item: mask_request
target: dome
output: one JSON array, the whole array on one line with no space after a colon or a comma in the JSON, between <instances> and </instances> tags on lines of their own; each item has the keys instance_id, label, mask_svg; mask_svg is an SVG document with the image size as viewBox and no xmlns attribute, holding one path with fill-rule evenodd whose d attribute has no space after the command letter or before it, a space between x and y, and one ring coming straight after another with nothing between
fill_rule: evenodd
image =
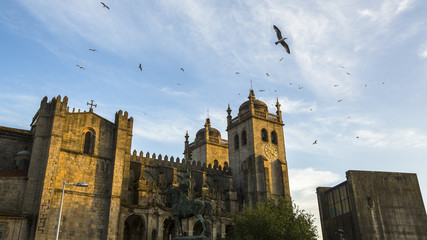
<instances>
[{"instance_id":1,"label":"dome","mask_svg":"<svg viewBox=\"0 0 427 240\"><path fill-rule=\"evenodd\" d=\"M250 110L251 102L252 101L254 105L254 109L259 111L268 112L268 108L266 104L262 101L257 99L255 99L255 95L252 89L251 91L250 89L249 100L243 103L239 108L239 113L248 111Z\"/></svg>"},{"instance_id":2,"label":"dome","mask_svg":"<svg viewBox=\"0 0 427 240\"><path fill-rule=\"evenodd\" d=\"M221 139L221 135L220 131L215 128L211 127L210 122L210 118L206 119L206 123L204 128L200 129L196 134L196 142L198 141L202 141L205 139L206 133L206 127L208 128L209 134L209 138L216 138Z\"/></svg>"}]
</instances>

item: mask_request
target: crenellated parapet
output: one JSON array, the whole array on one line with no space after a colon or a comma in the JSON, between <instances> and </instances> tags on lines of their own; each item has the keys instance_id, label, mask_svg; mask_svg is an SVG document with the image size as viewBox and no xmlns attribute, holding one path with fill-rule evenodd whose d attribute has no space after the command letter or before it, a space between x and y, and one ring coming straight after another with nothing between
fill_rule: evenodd
<instances>
[{"instance_id":1,"label":"crenellated parapet","mask_svg":"<svg viewBox=\"0 0 427 240\"><path fill-rule=\"evenodd\" d=\"M133 117L128 118L128 113L127 111L123 112L122 110L118 110L120 111L116 112L115 118L115 122L118 126L123 127L128 129L132 129L133 125Z\"/></svg>"},{"instance_id":2,"label":"crenellated parapet","mask_svg":"<svg viewBox=\"0 0 427 240\"><path fill-rule=\"evenodd\" d=\"M170 167L175 168L181 171L185 171L186 169L206 172L212 174L217 174L222 175L220 174L230 175L231 171L228 167L224 167L220 165L216 166L212 166L211 164L207 165L204 163L193 161L186 161L185 158L180 159L179 157L175 158L173 156L169 157L166 154L163 158L162 154L156 155L156 153L151 154L148 152L144 154L141 150L138 154L138 151L134 150L130 158L132 162L138 162L144 165L149 165L155 167Z\"/></svg>"}]
</instances>

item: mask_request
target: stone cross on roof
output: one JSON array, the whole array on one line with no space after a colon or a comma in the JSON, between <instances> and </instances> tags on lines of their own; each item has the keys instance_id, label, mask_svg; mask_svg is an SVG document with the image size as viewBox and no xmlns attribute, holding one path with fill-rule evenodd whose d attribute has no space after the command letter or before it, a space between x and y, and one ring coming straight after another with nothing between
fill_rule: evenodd
<instances>
[{"instance_id":1,"label":"stone cross on roof","mask_svg":"<svg viewBox=\"0 0 427 240\"><path fill-rule=\"evenodd\" d=\"M87 105L90 105L90 107L89 111L92 112L93 112L93 107L97 107L97 104L93 104L94 100L91 100L91 103L87 102Z\"/></svg>"}]
</instances>

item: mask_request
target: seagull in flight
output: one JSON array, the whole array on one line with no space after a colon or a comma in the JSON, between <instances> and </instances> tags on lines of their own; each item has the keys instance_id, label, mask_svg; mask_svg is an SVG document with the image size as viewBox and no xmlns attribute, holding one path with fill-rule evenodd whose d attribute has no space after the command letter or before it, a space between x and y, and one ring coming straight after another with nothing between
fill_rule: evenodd
<instances>
[{"instance_id":1,"label":"seagull in flight","mask_svg":"<svg viewBox=\"0 0 427 240\"><path fill-rule=\"evenodd\" d=\"M83 70L85 70L85 68L79 65L75 65L78 67Z\"/></svg>"},{"instance_id":2,"label":"seagull in flight","mask_svg":"<svg viewBox=\"0 0 427 240\"><path fill-rule=\"evenodd\" d=\"M259 90L259 92L264 92L266 90Z\"/></svg>"},{"instance_id":3,"label":"seagull in flight","mask_svg":"<svg viewBox=\"0 0 427 240\"><path fill-rule=\"evenodd\" d=\"M344 99L339 99L338 102L342 102L343 100Z\"/></svg>"},{"instance_id":4,"label":"seagull in flight","mask_svg":"<svg viewBox=\"0 0 427 240\"><path fill-rule=\"evenodd\" d=\"M269 73L266 73L266 76L270 76Z\"/></svg>"},{"instance_id":5,"label":"seagull in flight","mask_svg":"<svg viewBox=\"0 0 427 240\"><path fill-rule=\"evenodd\" d=\"M182 86L183 84L178 83L178 86Z\"/></svg>"},{"instance_id":6,"label":"seagull in flight","mask_svg":"<svg viewBox=\"0 0 427 240\"><path fill-rule=\"evenodd\" d=\"M314 144L312 145L317 144L317 140L316 139L313 143Z\"/></svg>"},{"instance_id":7,"label":"seagull in flight","mask_svg":"<svg viewBox=\"0 0 427 240\"><path fill-rule=\"evenodd\" d=\"M279 59L279 61L280 63L283 59L283 57Z\"/></svg>"},{"instance_id":8,"label":"seagull in flight","mask_svg":"<svg viewBox=\"0 0 427 240\"><path fill-rule=\"evenodd\" d=\"M138 68L141 70L139 71L142 71L142 65L140 63Z\"/></svg>"},{"instance_id":9,"label":"seagull in flight","mask_svg":"<svg viewBox=\"0 0 427 240\"><path fill-rule=\"evenodd\" d=\"M347 75L350 75L349 71L348 73L347 71Z\"/></svg>"},{"instance_id":10,"label":"seagull in flight","mask_svg":"<svg viewBox=\"0 0 427 240\"><path fill-rule=\"evenodd\" d=\"M109 11L110 9L105 3L101 2L100 2L103 6L103 7L108 9Z\"/></svg>"},{"instance_id":11,"label":"seagull in flight","mask_svg":"<svg viewBox=\"0 0 427 240\"><path fill-rule=\"evenodd\" d=\"M334 85L334 87L338 87L340 85Z\"/></svg>"},{"instance_id":12,"label":"seagull in flight","mask_svg":"<svg viewBox=\"0 0 427 240\"><path fill-rule=\"evenodd\" d=\"M184 70L181 66L180 70L184 72Z\"/></svg>"},{"instance_id":13,"label":"seagull in flight","mask_svg":"<svg viewBox=\"0 0 427 240\"><path fill-rule=\"evenodd\" d=\"M90 51L95 52L96 52L96 49L89 49Z\"/></svg>"},{"instance_id":14,"label":"seagull in flight","mask_svg":"<svg viewBox=\"0 0 427 240\"><path fill-rule=\"evenodd\" d=\"M240 74L240 72L235 72L235 74Z\"/></svg>"},{"instance_id":15,"label":"seagull in flight","mask_svg":"<svg viewBox=\"0 0 427 240\"><path fill-rule=\"evenodd\" d=\"M276 45L280 43L285 49L288 54L290 54L290 50L289 47L285 41L287 38L282 37L281 32L278 28L277 26L273 25L273 27L276 32L278 39L279 40L275 42Z\"/></svg>"},{"instance_id":16,"label":"seagull in flight","mask_svg":"<svg viewBox=\"0 0 427 240\"><path fill-rule=\"evenodd\" d=\"M338 67L344 68L345 68L345 67L341 65Z\"/></svg>"},{"instance_id":17,"label":"seagull in flight","mask_svg":"<svg viewBox=\"0 0 427 240\"><path fill-rule=\"evenodd\" d=\"M304 88L299 85L298 88L300 90Z\"/></svg>"}]
</instances>

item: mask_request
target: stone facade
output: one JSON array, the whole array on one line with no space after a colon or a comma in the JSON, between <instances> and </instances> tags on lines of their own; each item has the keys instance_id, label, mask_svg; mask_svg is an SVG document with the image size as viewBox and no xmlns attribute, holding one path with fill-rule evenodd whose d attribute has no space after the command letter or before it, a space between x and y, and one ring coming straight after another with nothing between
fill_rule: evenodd
<instances>
[{"instance_id":1,"label":"stone facade","mask_svg":"<svg viewBox=\"0 0 427 240\"><path fill-rule=\"evenodd\" d=\"M427 239L427 218L416 174L404 173L382 172L354 171L346 171L347 181L331 188L327 187L318 187L317 192L324 240L330 240L337 239L337 233L339 229L343 230L345 240L369 240L373 239L396 240L418 240Z\"/></svg>"},{"instance_id":2,"label":"stone facade","mask_svg":"<svg viewBox=\"0 0 427 240\"><path fill-rule=\"evenodd\" d=\"M194 142L190 143L186 134L183 159L153 153L131 150L133 123L133 118L121 110L116 113L114 122L109 121L93 112L92 108L87 112L69 110L67 97L56 97L50 101L45 97L32 121L30 130L24 130L0 127L0 239L54 239L56 233L63 183L86 182L88 187L65 185L60 234L60 239L169 239L175 235L174 224L170 211L171 205L169 197L160 192L169 185L177 186L186 171L191 171L190 198L209 200L213 205L214 221L207 220L211 239L225 235L229 229L230 215L240 210L245 204L254 205L262 198L284 196L290 199L289 188L280 105L278 103L276 115L269 113L265 104L255 98L252 89L248 100L240 107L238 116L232 119L230 107L227 130L230 141L221 138L220 132L212 127L209 118L201 130L197 132ZM190 235L201 233L201 223L195 218L183 220L183 230ZM233 140L236 134L243 141L238 148ZM266 131L269 139L264 139Z\"/></svg>"}]
</instances>

